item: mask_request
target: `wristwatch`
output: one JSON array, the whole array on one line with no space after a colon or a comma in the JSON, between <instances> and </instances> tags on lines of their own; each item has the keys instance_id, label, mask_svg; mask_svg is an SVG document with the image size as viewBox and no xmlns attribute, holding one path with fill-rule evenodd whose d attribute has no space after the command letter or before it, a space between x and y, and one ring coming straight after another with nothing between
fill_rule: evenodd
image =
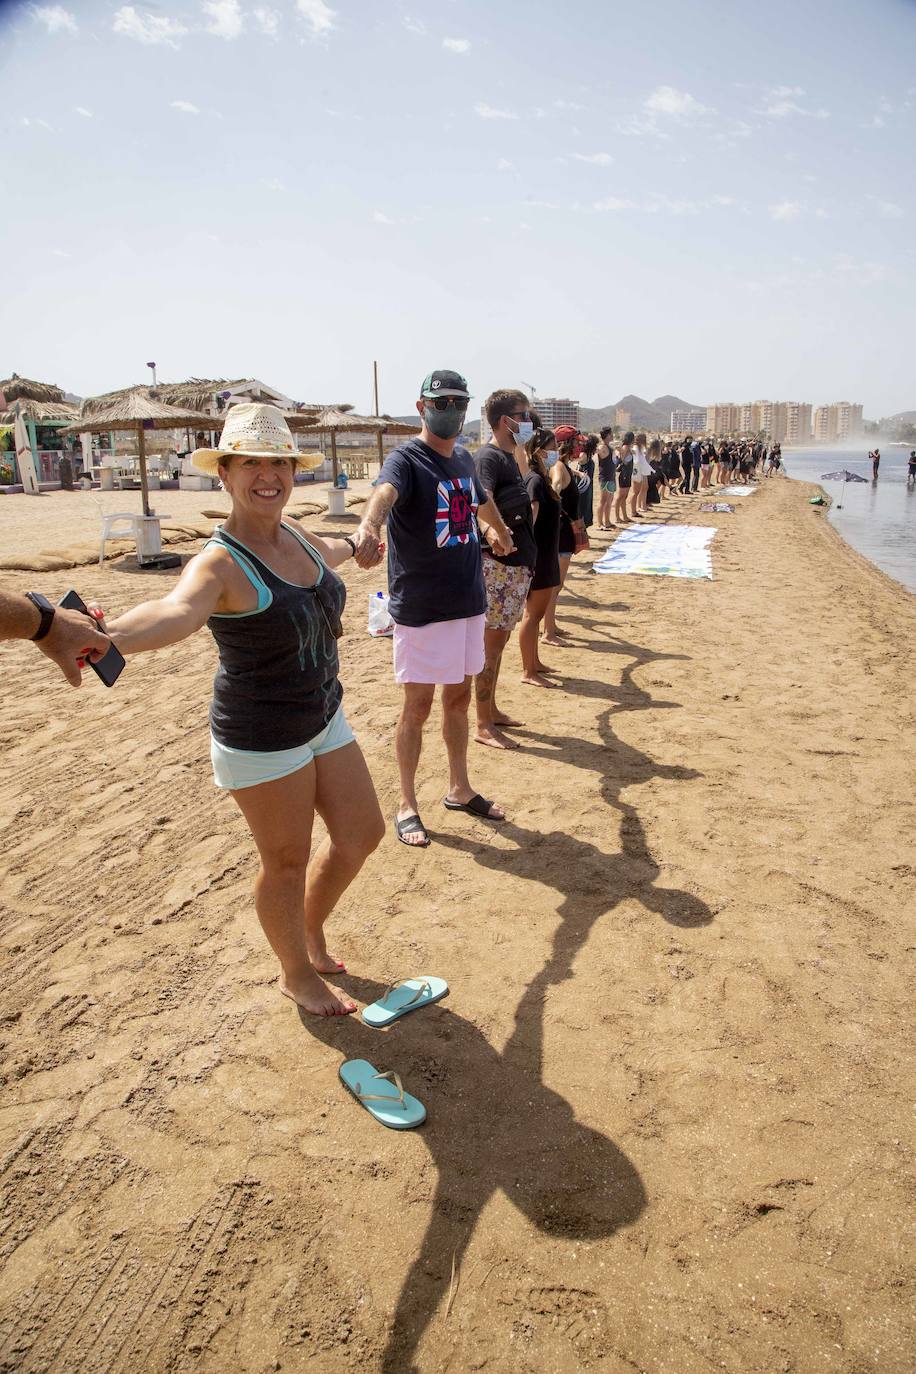
<instances>
[{"instance_id":1,"label":"wristwatch","mask_svg":"<svg viewBox=\"0 0 916 1374\"><path fill-rule=\"evenodd\" d=\"M55 614L55 606L41 593L27 592L26 596L35 606L38 610L41 618L38 630L31 638L33 643L39 641L45 637L49 631Z\"/></svg>"}]
</instances>

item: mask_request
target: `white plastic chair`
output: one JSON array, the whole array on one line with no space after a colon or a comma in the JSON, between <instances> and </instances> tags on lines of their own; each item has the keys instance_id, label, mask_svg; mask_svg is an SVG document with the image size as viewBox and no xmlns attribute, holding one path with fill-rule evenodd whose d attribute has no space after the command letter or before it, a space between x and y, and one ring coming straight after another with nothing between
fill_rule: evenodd
<instances>
[{"instance_id":1,"label":"white plastic chair","mask_svg":"<svg viewBox=\"0 0 916 1374\"><path fill-rule=\"evenodd\" d=\"M102 528L100 545L99 562L100 567L104 563L105 547L107 540L117 538L131 537L139 544L141 533L141 516L131 513L102 514ZM126 527L119 531L118 525Z\"/></svg>"}]
</instances>

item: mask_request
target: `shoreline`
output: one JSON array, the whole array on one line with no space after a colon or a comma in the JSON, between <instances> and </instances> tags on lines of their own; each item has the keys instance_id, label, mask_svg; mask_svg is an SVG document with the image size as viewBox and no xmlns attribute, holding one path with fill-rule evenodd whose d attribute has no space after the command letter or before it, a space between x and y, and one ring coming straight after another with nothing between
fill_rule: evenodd
<instances>
[{"instance_id":1,"label":"shoreline","mask_svg":"<svg viewBox=\"0 0 916 1374\"><path fill-rule=\"evenodd\" d=\"M91 678L76 695L28 645L2 645L12 710L0 727L0 890L6 1096L0 1120L5 1237L0 1277L7 1359L31 1367L60 1362L169 1373L190 1369L382 1371L662 1369L698 1374L715 1367L904 1374L911 1365L903 1226L911 1161L905 1147L914 1077L901 1032L914 939L911 648L916 638L914 597L849 545L796 479L766 482L731 515L700 515L695 498L665 502L661 520L714 526L713 581L589 574L608 537L575 560L559 618L573 639L552 657L563 691L522 688L514 637L499 682L502 707L526 722L513 757L471 745L472 781L510 815L500 827L443 811L444 748L435 727L426 732L419 800L434 846L414 855L387 834L332 918L334 945L353 972L340 983L363 1004L395 977L434 972L449 980L450 997L380 1034L359 1023L301 1019L275 988L275 966L251 910L255 853L236 809L211 783L205 713L216 658L208 635L135 660L111 693ZM346 707L390 822L397 786L392 740L399 709L387 642L366 635L366 607L379 575L350 568L341 665ZM351 1056L397 1070L430 1113L420 1132L383 1131L338 1086L337 1066ZM115 611L174 586L172 573L135 574L121 561L78 569L80 591ZM69 572L4 571L9 590L65 590ZM305 531L346 527L325 517L305 516Z\"/></svg>"}]
</instances>

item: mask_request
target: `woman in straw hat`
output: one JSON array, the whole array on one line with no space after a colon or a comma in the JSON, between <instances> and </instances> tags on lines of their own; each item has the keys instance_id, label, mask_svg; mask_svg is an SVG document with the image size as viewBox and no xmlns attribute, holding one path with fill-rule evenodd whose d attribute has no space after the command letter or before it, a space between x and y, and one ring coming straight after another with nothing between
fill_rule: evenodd
<instances>
[{"instance_id":1,"label":"woman in straw hat","mask_svg":"<svg viewBox=\"0 0 916 1374\"><path fill-rule=\"evenodd\" d=\"M357 553L350 538L308 540L280 517L292 491L295 466L315 467L315 458L299 453L280 410L265 404L240 404L229 411L218 448L193 452L194 466L219 476L232 501L232 512L198 556L189 561L173 591L160 600L143 603L115 619L106 630L125 656L178 642L208 624L220 654L210 713L212 761L216 785L229 791L242 811L262 860L255 886L255 903L261 925L281 964L280 989L307 1012L323 1015L348 1014L356 1004L321 976L346 971L328 952L323 927L332 909L384 834L384 824L368 769L342 710L337 647L346 588L334 569ZM328 836L310 860L312 824L316 810L326 824Z\"/></svg>"}]
</instances>

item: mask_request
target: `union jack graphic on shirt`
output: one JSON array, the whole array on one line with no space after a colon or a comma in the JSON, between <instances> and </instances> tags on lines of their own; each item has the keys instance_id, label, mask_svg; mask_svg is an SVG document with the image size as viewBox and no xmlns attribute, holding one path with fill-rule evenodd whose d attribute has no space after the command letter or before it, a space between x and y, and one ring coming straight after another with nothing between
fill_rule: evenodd
<instances>
[{"instance_id":1,"label":"union jack graphic on shirt","mask_svg":"<svg viewBox=\"0 0 916 1374\"><path fill-rule=\"evenodd\" d=\"M442 548L465 544L478 540L475 518L477 510L476 494L470 477L458 476L437 483L436 539L437 547Z\"/></svg>"}]
</instances>

